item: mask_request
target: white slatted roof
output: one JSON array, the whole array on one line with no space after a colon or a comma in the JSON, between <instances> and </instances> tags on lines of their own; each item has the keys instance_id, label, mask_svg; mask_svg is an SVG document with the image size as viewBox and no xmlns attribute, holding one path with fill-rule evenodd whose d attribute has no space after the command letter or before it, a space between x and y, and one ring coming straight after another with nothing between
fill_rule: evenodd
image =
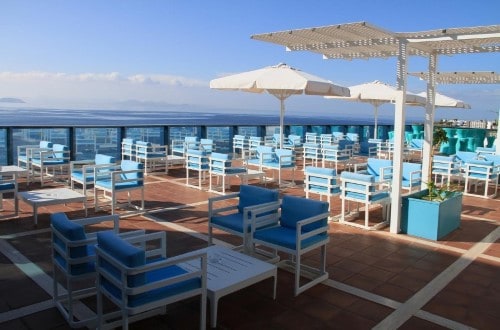
<instances>
[{"instance_id":1,"label":"white slatted roof","mask_svg":"<svg viewBox=\"0 0 500 330\"><path fill-rule=\"evenodd\" d=\"M500 83L500 74L493 72L473 72L436 72L436 83L441 84L496 84ZM428 72L413 72L407 74L420 78L420 79L428 81Z\"/></svg>"},{"instance_id":2,"label":"white slatted roof","mask_svg":"<svg viewBox=\"0 0 500 330\"><path fill-rule=\"evenodd\" d=\"M500 25L442 29L418 32L398 33L385 30L365 22L357 23L351 23L267 33L252 35L252 39L269 42L285 46L288 51L309 51L318 53L329 59L343 59L350 60L355 59L386 58L398 55L399 40L408 40L408 55L427 56L432 53L448 55L471 53L500 52Z\"/></svg>"}]
</instances>

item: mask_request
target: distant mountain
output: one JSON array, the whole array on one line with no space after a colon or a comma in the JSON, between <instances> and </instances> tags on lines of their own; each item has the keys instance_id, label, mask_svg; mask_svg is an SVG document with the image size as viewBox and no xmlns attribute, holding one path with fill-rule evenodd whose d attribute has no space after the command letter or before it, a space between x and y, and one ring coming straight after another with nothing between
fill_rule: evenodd
<instances>
[{"instance_id":1,"label":"distant mountain","mask_svg":"<svg viewBox=\"0 0 500 330\"><path fill-rule=\"evenodd\" d=\"M21 99L15 98L11 98L5 97L7 98L0 98L0 103L27 103Z\"/></svg>"}]
</instances>

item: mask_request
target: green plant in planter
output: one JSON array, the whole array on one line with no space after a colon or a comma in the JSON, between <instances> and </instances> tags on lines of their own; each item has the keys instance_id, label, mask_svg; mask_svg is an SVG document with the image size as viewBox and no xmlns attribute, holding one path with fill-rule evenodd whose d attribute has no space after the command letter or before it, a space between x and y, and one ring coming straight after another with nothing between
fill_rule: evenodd
<instances>
[{"instance_id":1,"label":"green plant in planter","mask_svg":"<svg viewBox=\"0 0 500 330\"><path fill-rule=\"evenodd\" d=\"M439 148L442 143L448 142L448 138L445 131L440 127L435 127L433 134L433 148L430 159L429 166L427 185L428 191L428 195L423 197L423 199L434 201L443 201L453 193L452 191L437 187L432 179L432 173L433 155Z\"/></svg>"}]
</instances>

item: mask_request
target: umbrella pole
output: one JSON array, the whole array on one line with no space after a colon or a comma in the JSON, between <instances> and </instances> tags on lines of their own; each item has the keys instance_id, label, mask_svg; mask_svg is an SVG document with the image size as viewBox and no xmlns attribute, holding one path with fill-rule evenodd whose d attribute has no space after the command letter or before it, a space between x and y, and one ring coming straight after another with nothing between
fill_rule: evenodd
<instances>
[{"instance_id":1,"label":"umbrella pole","mask_svg":"<svg viewBox=\"0 0 500 330\"><path fill-rule=\"evenodd\" d=\"M377 139L378 133L378 109L379 105L377 104L375 104L374 113L374 139Z\"/></svg>"},{"instance_id":2,"label":"umbrella pole","mask_svg":"<svg viewBox=\"0 0 500 330\"><path fill-rule=\"evenodd\" d=\"M285 98L283 97L284 96L280 97L280 146L281 150L283 148L284 130L284 123L285 107L284 102Z\"/></svg>"}]
</instances>

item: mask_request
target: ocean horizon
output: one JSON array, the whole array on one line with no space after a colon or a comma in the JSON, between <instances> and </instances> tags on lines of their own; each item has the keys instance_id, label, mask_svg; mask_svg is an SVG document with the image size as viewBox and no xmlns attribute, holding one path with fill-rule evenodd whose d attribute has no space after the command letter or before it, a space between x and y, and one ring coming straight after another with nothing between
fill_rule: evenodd
<instances>
[{"instance_id":1,"label":"ocean horizon","mask_svg":"<svg viewBox=\"0 0 500 330\"><path fill-rule=\"evenodd\" d=\"M39 126L46 127L69 126L124 126L143 125L159 126L184 125L188 126L199 125L219 126L228 125L279 125L279 110L274 113L252 113L252 110L217 110L197 111L182 109L167 109L141 110L133 109L127 110L99 109L53 109L31 108L0 108L0 127L28 127ZM303 115L285 114L284 125L374 125L374 117L363 114L350 114L342 115L334 114L330 115L320 114ZM393 125L394 119L386 116L379 116L378 125ZM421 119L407 117L406 124L423 123Z\"/></svg>"}]
</instances>

